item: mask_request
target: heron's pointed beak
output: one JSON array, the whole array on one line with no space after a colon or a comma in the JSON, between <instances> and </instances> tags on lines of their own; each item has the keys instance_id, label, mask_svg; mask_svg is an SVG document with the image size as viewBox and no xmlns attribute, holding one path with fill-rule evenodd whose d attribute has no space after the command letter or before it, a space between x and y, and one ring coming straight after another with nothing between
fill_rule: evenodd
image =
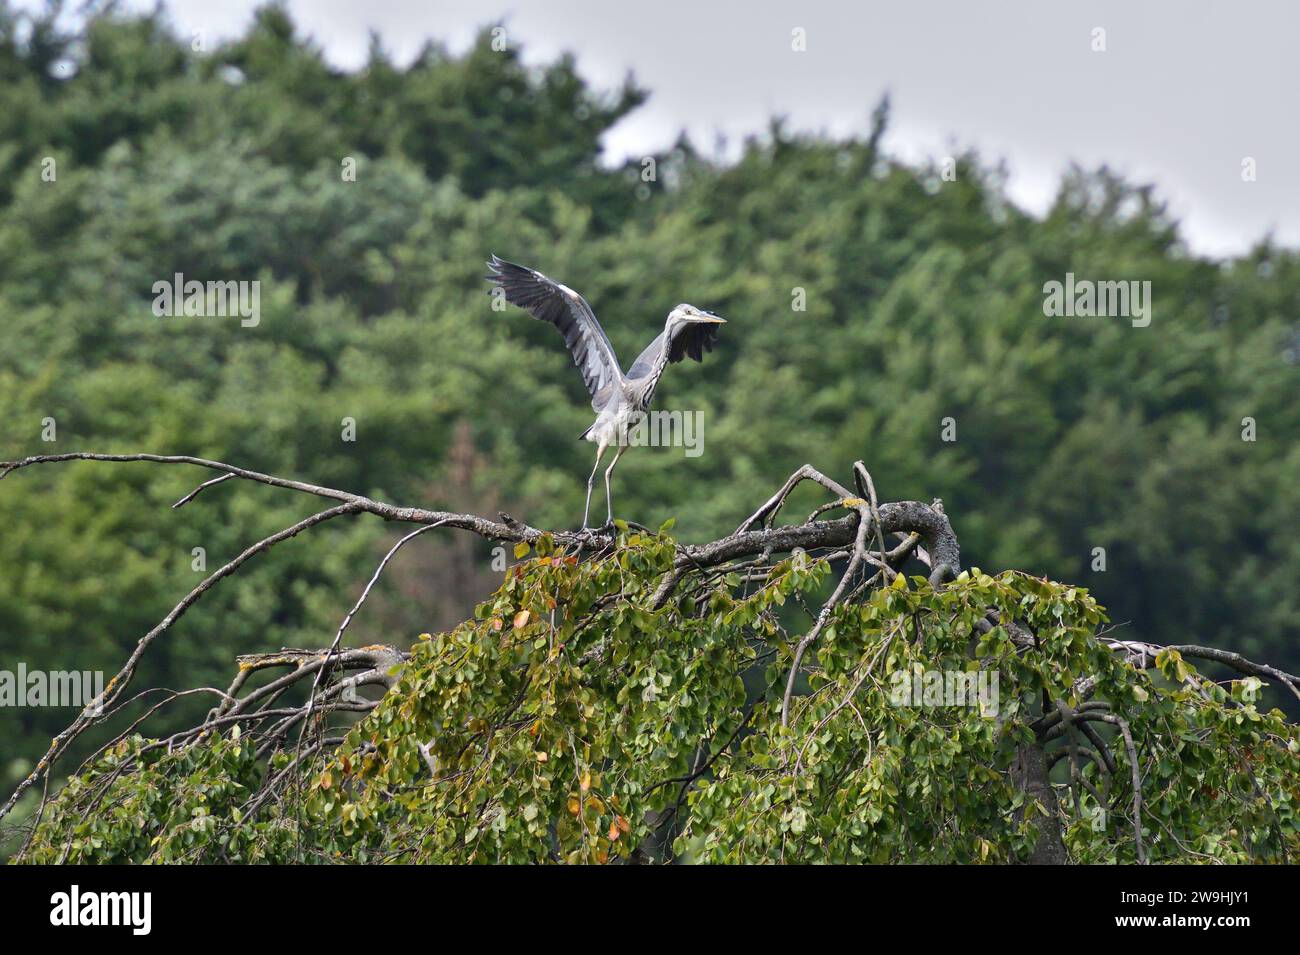
<instances>
[{"instance_id":1,"label":"heron's pointed beak","mask_svg":"<svg viewBox=\"0 0 1300 955\"><path fill-rule=\"evenodd\" d=\"M711 316L701 316L700 320L709 323L726 324L726 320L718 316Z\"/></svg>"}]
</instances>

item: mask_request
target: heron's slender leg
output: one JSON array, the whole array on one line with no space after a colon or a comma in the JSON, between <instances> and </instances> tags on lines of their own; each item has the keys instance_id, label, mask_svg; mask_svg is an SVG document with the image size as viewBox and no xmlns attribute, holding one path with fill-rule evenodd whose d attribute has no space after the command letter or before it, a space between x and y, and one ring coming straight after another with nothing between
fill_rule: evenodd
<instances>
[{"instance_id":1,"label":"heron's slender leg","mask_svg":"<svg viewBox=\"0 0 1300 955\"><path fill-rule=\"evenodd\" d=\"M610 480L612 472L622 455L627 449L627 445L621 445L617 451L615 457L605 472L605 483L607 495L607 503L608 523L613 524L612 507L612 498L610 488Z\"/></svg>"},{"instance_id":2,"label":"heron's slender leg","mask_svg":"<svg viewBox=\"0 0 1300 955\"><path fill-rule=\"evenodd\" d=\"M584 508L583 529L588 529L588 520L590 501L595 475L606 447L604 444L599 444L595 463L587 483L587 487L586 504Z\"/></svg>"}]
</instances>

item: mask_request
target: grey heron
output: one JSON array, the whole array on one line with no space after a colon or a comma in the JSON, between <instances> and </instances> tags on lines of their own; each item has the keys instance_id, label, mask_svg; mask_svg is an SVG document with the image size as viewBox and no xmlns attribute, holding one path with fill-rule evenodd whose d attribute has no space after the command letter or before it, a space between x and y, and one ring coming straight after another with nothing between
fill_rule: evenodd
<instances>
[{"instance_id":1,"label":"grey heron","mask_svg":"<svg viewBox=\"0 0 1300 955\"><path fill-rule=\"evenodd\" d=\"M661 376L667 365L689 357L699 362L717 341L718 326L726 321L713 313L682 302L669 312L663 330L642 352L624 375L610 341L587 301L580 294L535 270L491 256L488 279L501 289L507 302L527 310L534 318L550 323L561 332L590 395L597 420L579 437L597 445L596 460L588 480L582 528L587 529L592 489L602 456L611 445L618 449L605 474L608 522L613 523L610 477L628 444L628 435L648 409Z\"/></svg>"}]
</instances>

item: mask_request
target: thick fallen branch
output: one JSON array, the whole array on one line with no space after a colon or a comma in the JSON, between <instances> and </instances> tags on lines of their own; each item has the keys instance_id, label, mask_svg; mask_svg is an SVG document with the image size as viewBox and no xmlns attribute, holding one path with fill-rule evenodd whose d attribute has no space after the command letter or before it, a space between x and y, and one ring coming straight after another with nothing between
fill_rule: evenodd
<instances>
[{"instance_id":1,"label":"thick fallen branch","mask_svg":"<svg viewBox=\"0 0 1300 955\"><path fill-rule=\"evenodd\" d=\"M398 506L346 491L277 477L211 460L188 456L145 454L109 454L74 452L65 454L33 456L12 462L0 462L0 481L16 470L36 465L80 460L123 463L140 462L192 465L222 472L229 477L203 483L174 507L192 500L203 488L236 477L274 487L302 492L344 503L351 513L371 513L387 521L435 525L468 531L494 541L531 543L548 533L561 545L583 548L609 543L615 535L609 528L583 531L548 531L529 526L502 512L498 521L475 515ZM848 545L855 539L858 518L852 515L838 520L777 527L754 531L743 525L736 533L704 545L682 545L680 566L710 566L764 552L787 552L795 547L807 550ZM880 504L880 530L885 534L916 531L929 548L935 567L945 563L952 568L960 567L960 549L941 506L910 502ZM836 483L836 490L851 506L862 502Z\"/></svg>"}]
</instances>

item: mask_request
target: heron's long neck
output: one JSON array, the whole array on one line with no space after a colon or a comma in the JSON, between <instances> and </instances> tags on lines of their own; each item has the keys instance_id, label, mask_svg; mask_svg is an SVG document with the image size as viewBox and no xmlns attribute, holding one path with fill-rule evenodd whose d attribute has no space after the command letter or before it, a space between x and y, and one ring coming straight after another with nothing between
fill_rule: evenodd
<instances>
[{"instance_id":1,"label":"heron's long neck","mask_svg":"<svg viewBox=\"0 0 1300 955\"><path fill-rule=\"evenodd\" d=\"M641 410L647 410L652 400L661 376L669 363L669 353L671 346L671 329L666 328L662 336L663 342L650 373L645 380L639 400Z\"/></svg>"}]
</instances>

